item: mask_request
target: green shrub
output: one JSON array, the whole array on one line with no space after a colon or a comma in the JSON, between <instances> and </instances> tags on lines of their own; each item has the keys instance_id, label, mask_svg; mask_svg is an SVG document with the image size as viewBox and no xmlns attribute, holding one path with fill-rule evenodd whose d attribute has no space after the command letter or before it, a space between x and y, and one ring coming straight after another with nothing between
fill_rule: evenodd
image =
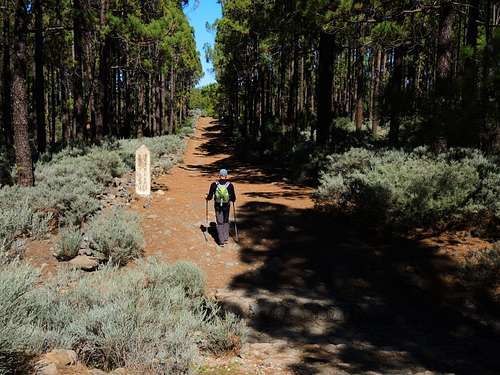
<instances>
[{"instance_id":1,"label":"green shrub","mask_svg":"<svg viewBox=\"0 0 500 375\"><path fill-rule=\"evenodd\" d=\"M497 242L491 249L469 252L466 257L464 263L460 269L461 278L469 285L476 287L485 287L489 289L494 290L500 286L500 242Z\"/></svg>"},{"instance_id":2,"label":"green shrub","mask_svg":"<svg viewBox=\"0 0 500 375\"><path fill-rule=\"evenodd\" d=\"M488 222L500 220L500 167L497 161L483 155L480 151L458 149L442 154L435 155L422 148L417 148L413 152L395 151L372 151L364 149L352 149L346 153L329 156L327 166L320 177L320 185L315 195L318 204L325 205L339 209L344 212L352 212L368 222L384 225L392 225L401 229L406 229L417 226L429 228L441 225L481 225Z\"/></svg>"},{"instance_id":3,"label":"green shrub","mask_svg":"<svg viewBox=\"0 0 500 375\"><path fill-rule=\"evenodd\" d=\"M185 142L182 137L175 135L167 135L158 137L127 140L123 140L119 142L119 152L120 156L126 165L131 169L135 168L135 152L142 144L146 145L150 151L151 155L151 163L152 167L158 166L159 161L163 156L167 156L177 161L181 159L183 153L185 148Z\"/></svg>"},{"instance_id":4,"label":"green shrub","mask_svg":"<svg viewBox=\"0 0 500 375\"><path fill-rule=\"evenodd\" d=\"M69 227L62 230L60 234L59 239L56 245L56 250L55 255L57 259L64 261L70 260L77 256L79 252L81 243L83 238L81 233L79 229Z\"/></svg>"},{"instance_id":5,"label":"green shrub","mask_svg":"<svg viewBox=\"0 0 500 375\"><path fill-rule=\"evenodd\" d=\"M92 248L95 251L97 256L106 260L113 264L122 266L128 263L129 261L141 257L144 245L144 241L139 224L138 216L131 213L128 213L120 209L112 209L111 211L97 217L90 222L87 234Z\"/></svg>"},{"instance_id":6,"label":"green shrub","mask_svg":"<svg viewBox=\"0 0 500 375\"><path fill-rule=\"evenodd\" d=\"M185 145L184 138L174 135L160 137L118 141L111 141L100 147L91 147L83 145L75 145L65 148L59 153L42 155L35 169L35 187L25 188L14 186L5 186L0 189L0 247L0 257L9 252L14 240L19 237L27 236L42 238L49 230L48 222L52 219L63 227L68 226L80 226L90 217L102 208L98 196L104 193L106 187L113 179L134 168L136 149L144 142L151 149L153 166L160 172L166 172L181 159ZM0 152L0 166L7 163L5 154Z\"/></svg>"},{"instance_id":7,"label":"green shrub","mask_svg":"<svg viewBox=\"0 0 500 375\"><path fill-rule=\"evenodd\" d=\"M0 266L0 374L12 374L14 369L18 369L26 364L26 360L42 350L42 341L38 340L37 329L35 325L37 310L36 301L30 298L30 293L34 289L38 274L32 268L16 263L12 263L8 266Z\"/></svg>"},{"instance_id":8,"label":"green shrub","mask_svg":"<svg viewBox=\"0 0 500 375\"><path fill-rule=\"evenodd\" d=\"M167 265L150 259L138 262L137 267L125 270L112 267L106 267L92 274L64 271L42 286L36 286L37 274L33 269L18 264L0 265L0 367L0 374L9 374L25 356L37 354L55 348L74 349L85 364L107 370L119 367L126 367L156 374L190 374L199 349L215 352L238 349L244 330L241 322L231 315L222 315L214 304L201 295L193 296L193 279L197 288L202 290L205 286L198 286L201 272L192 265ZM183 277L171 277L182 269ZM9 361L1 360L9 357Z\"/></svg>"},{"instance_id":9,"label":"green shrub","mask_svg":"<svg viewBox=\"0 0 500 375\"><path fill-rule=\"evenodd\" d=\"M212 306L213 311L210 321L211 323L207 332L206 341L207 349L216 354L220 354L232 351L238 352L241 348L242 342L246 339L247 331L245 325L232 312L221 312L217 306Z\"/></svg>"}]
</instances>

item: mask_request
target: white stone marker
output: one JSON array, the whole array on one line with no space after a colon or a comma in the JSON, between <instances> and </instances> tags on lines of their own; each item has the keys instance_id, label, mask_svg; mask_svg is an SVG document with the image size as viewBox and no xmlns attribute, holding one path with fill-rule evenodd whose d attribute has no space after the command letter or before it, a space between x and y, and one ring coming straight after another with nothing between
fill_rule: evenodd
<instances>
[{"instance_id":1,"label":"white stone marker","mask_svg":"<svg viewBox=\"0 0 500 375\"><path fill-rule=\"evenodd\" d=\"M136 188L136 193L141 196L148 197L151 193L151 163L150 152L148 148L143 144L136 152L136 159L135 164L136 170L135 174Z\"/></svg>"}]
</instances>

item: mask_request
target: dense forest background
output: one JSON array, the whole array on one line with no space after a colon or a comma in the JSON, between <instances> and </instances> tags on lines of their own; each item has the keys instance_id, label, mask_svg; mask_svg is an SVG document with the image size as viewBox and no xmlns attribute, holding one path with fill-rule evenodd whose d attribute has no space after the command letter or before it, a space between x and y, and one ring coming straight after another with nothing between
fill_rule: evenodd
<instances>
[{"instance_id":1,"label":"dense forest background","mask_svg":"<svg viewBox=\"0 0 500 375\"><path fill-rule=\"evenodd\" d=\"M18 184L33 185L33 159L50 149L76 142L96 143L108 136L123 138L172 134L187 117L190 90L201 75L201 65L195 43L192 28L182 10L187 1L156 0L152 1L106 0L52 0L46 1L2 0L1 67L1 130L0 145L7 156L15 152Z\"/></svg>"},{"instance_id":2,"label":"dense forest background","mask_svg":"<svg viewBox=\"0 0 500 375\"><path fill-rule=\"evenodd\" d=\"M451 146L477 147L490 151L499 150L500 143L500 3L490 0L352 1L304 0L270 1L262 0L222 0L223 18L216 22L216 47L207 51L213 61L219 86L218 108L222 116L247 140L258 140L262 148L289 150L306 140L326 149L338 149L347 132L357 139L377 139L393 146L428 144L439 150Z\"/></svg>"}]
</instances>

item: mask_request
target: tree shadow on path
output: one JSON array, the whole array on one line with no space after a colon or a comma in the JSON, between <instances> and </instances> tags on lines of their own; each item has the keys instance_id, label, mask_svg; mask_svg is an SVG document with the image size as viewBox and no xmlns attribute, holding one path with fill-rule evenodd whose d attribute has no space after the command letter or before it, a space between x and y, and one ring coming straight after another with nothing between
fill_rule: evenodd
<instances>
[{"instance_id":1,"label":"tree shadow on path","mask_svg":"<svg viewBox=\"0 0 500 375\"><path fill-rule=\"evenodd\" d=\"M288 367L297 374L367 374L371 371L383 374L414 374L427 370L439 373L498 375L500 367L500 335L491 329L468 301L467 296L461 286L446 276L454 273L457 266L452 259L439 253L436 248L427 247L415 241L399 239L381 241L344 221L314 209L294 209L278 203L250 201L239 208L239 230L244 238L240 251L241 261L253 265L255 269L236 276L231 282L230 289L255 302L251 313L247 317L251 329L250 342L269 342L278 340L300 351L302 357ZM222 161L226 167L236 170L236 181L253 181L252 172L258 172L259 182L280 182L279 168L253 166L231 155ZM208 143L202 147L213 155L230 153L225 141L217 138L217 133L211 133ZM221 165L219 161L209 165L198 166L203 172L210 173ZM251 170L247 175L243 170L248 165Z\"/></svg>"}]
</instances>

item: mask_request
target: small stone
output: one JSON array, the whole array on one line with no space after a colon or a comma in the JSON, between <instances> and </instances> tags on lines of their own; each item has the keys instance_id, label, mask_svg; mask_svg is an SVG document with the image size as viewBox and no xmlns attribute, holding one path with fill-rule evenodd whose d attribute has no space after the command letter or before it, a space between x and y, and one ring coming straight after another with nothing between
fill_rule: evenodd
<instances>
[{"instance_id":1,"label":"small stone","mask_svg":"<svg viewBox=\"0 0 500 375\"><path fill-rule=\"evenodd\" d=\"M86 271L91 271L95 270L98 266L99 264L98 260L94 257L89 256L85 255L80 255L69 261L69 263L72 267Z\"/></svg>"},{"instance_id":2,"label":"small stone","mask_svg":"<svg viewBox=\"0 0 500 375\"><path fill-rule=\"evenodd\" d=\"M162 190L158 190L156 193L156 194L161 196L165 195L165 192Z\"/></svg>"}]
</instances>

